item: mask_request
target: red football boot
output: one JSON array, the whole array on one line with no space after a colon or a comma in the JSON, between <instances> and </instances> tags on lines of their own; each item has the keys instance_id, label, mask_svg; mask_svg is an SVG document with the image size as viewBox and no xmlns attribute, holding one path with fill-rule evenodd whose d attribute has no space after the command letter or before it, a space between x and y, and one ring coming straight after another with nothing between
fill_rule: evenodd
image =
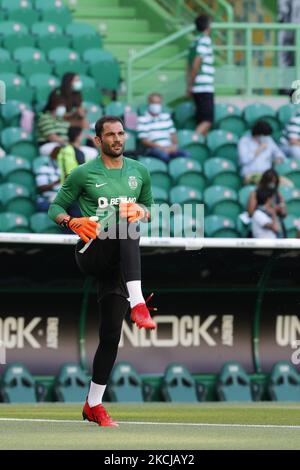
<instances>
[{"instance_id":1,"label":"red football boot","mask_svg":"<svg viewBox=\"0 0 300 470\"><path fill-rule=\"evenodd\" d=\"M150 329L155 329L157 326L155 322L153 320L150 315L149 310L153 310L155 311L158 309L151 307L147 308L146 303L152 298L153 294L153 292L148 298L145 303L140 303L134 306L131 311L131 320L136 323L137 327L141 329L141 328Z\"/></svg>"},{"instance_id":2,"label":"red football boot","mask_svg":"<svg viewBox=\"0 0 300 470\"><path fill-rule=\"evenodd\" d=\"M99 426L114 427L119 427L118 423L113 420L109 415L105 409L102 404L92 407L89 406L88 401L86 401L82 413L83 419L86 420L97 423Z\"/></svg>"}]
</instances>

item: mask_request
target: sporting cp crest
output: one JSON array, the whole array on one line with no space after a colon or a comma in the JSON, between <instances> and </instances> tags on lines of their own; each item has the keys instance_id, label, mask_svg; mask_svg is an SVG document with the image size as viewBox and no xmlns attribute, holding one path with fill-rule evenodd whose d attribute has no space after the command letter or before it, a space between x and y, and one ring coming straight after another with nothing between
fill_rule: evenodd
<instances>
[{"instance_id":1,"label":"sporting cp crest","mask_svg":"<svg viewBox=\"0 0 300 470\"><path fill-rule=\"evenodd\" d=\"M138 184L137 180L135 176L129 176L128 181L129 187L133 190L135 190L137 188Z\"/></svg>"}]
</instances>

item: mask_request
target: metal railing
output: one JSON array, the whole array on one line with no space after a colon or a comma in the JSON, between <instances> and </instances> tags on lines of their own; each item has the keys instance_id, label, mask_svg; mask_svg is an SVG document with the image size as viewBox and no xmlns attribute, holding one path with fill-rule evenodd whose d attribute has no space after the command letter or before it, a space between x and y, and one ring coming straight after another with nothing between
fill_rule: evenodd
<instances>
[{"instance_id":1,"label":"metal railing","mask_svg":"<svg viewBox=\"0 0 300 470\"><path fill-rule=\"evenodd\" d=\"M265 24L256 23L212 23L212 29L234 33L240 30L244 36L244 44L233 44L229 46L228 39L224 45L213 45L216 53L231 51L233 58L236 52L242 53L243 59L230 61L216 68L216 88L222 88L235 89L248 96L254 95L254 90L290 88L293 81L300 78L300 25L296 24L269 23ZM187 37L194 31L194 26L190 25L137 53L130 54L127 63L127 101L132 104L135 83L159 71L183 58L187 58L188 50L184 50L162 61L158 61L156 65L146 70L135 73L134 66L140 60L149 57L158 50L168 45L176 43L180 38ZM256 44L254 37L255 31L271 31L275 33L272 45ZM279 52L293 52L295 56L295 62L293 66L283 68L278 66L278 56ZM295 45L278 46L278 35L279 31L293 31L295 36ZM271 66L259 65L255 64L254 53L262 52L273 55ZM180 79L177 78L176 86L181 90L185 79L185 70L183 70Z\"/></svg>"}]
</instances>

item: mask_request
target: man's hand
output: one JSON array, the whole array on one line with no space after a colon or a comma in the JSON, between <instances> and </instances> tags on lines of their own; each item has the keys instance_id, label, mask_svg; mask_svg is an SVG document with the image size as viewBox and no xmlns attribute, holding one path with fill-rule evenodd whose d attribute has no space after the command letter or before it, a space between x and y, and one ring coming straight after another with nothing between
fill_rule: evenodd
<instances>
[{"instance_id":1,"label":"man's hand","mask_svg":"<svg viewBox=\"0 0 300 470\"><path fill-rule=\"evenodd\" d=\"M91 221L89 217L82 217L78 218L71 218L69 222L68 223L68 227L75 233L79 235L82 240L86 243L90 241L90 239L96 239L98 232L100 229L100 224L92 220Z\"/></svg>"},{"instance_id":2,"label":"man's hand","mask_svg":"<svg viewBox=\"0 0 300 470\"><path fill-rule=\"evenodd\" d=\"M142 207L139 205L135 203L123 203L125 202L119 204L121 218L127 218L128 222L132 223L142 219L145 218L146 214L146 210Z\"/></svg>"}]
</instances>

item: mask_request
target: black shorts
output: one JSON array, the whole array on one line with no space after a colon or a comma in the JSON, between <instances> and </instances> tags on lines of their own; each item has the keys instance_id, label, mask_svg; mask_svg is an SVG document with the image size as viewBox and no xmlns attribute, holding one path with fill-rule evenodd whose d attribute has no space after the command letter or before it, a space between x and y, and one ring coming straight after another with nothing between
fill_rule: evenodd
<instances>
[{"instance_id":1,"label":"black shorts","mask_svg":"<svg viewBox=\"0 0 300 470\"><path fill-rule=\"evenodd\" d=\"M118 239L107 239L101 240L97 238L91 242L90 246L83 253L79 253L86 244L81 240L79 240L75 249L75 255L76 261L81 271L87 276L92 276L96 278L97 282L97 298L98 302L105 296L109 294L114 294L119 295L127 299L129 296L125 280L120 263L120 243Z\"/></svg>"},{"instance_id":2,"label":"black shorts","mask_svg":"<svg viewBox=\"0 0 300 470\"><path fill-rule=\"evenodd\" d=\"M213 123L214 119L214 94L212 93L193 93L193 98L195 103L196 109L196 116L197 124L199 124L203 122L209 122Z\"/></svg>"}]
</instances>

